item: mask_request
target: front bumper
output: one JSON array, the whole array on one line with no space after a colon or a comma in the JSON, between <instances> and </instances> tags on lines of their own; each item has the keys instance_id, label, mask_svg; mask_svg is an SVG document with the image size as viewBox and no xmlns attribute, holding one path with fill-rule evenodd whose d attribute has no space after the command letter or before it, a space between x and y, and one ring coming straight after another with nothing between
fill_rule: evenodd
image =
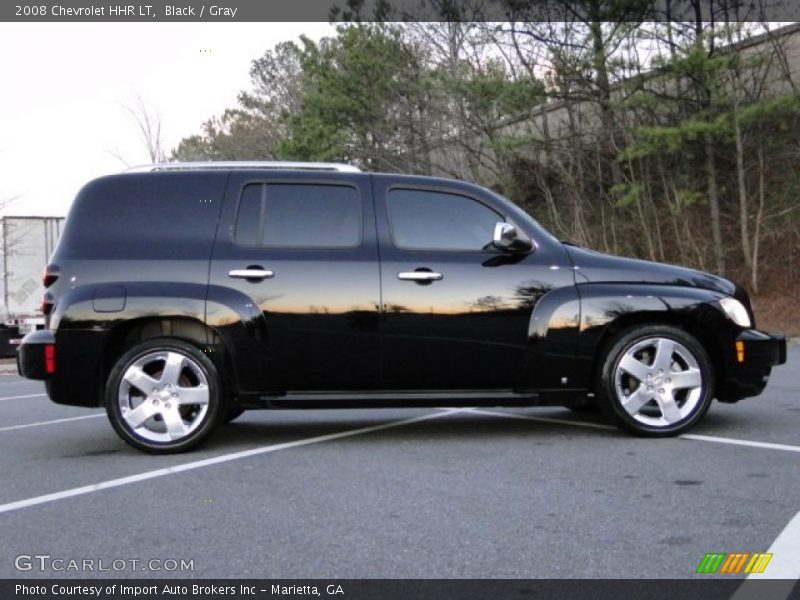
<instances>
[{"instance_id":1,"label":"front bumper","mask_svg":"<svg viewBox=\"0 0 800 600\"><path fill-rule=\"evenodd\" d=\"M47 380L51 378L54 371L54 358L55 338L51 330L37 330L26 335L20 343L17 353L17 368L20 375L26 378L34 380ZM50 352L50 358L47 357Z\"/></svg>"},{"instance_id":2,"label":"front bumper","mask_svg":"<svg viewBox=\"0 0 800 600\"><path fill-rule=\"evenodd\" d=\"M743 398L758 395L764 390L768 380L773 366L784 364L787 359L787 348L786 337L779 335L774 335L751 329L742 331L735 339L733 347L726 362L730 365L718 387L718 399L723 402L734 402Z\"/></svg>"}]
</instances>

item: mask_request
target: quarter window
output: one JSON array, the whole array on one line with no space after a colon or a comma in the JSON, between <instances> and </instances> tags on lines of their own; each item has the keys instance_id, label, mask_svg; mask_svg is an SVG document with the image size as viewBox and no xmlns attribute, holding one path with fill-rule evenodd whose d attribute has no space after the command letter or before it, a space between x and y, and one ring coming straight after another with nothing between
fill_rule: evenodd
<instances>
[{"instance_id":1,"label":"quarter window","mask_svg":"<svg viewBox=\"0 0 800 600\"><path fill-rule=\"evenodd\" d=\"M258 245L270 247L292 247L305 248L316 247L341 248L354 247L360 242L362 217L360 200L357 191L350 186L290 184L252 184L244 188L236 221L235 236L238 243L245 245Z\"/></svg>"},{"instance_id":2,"label":"quarter window","mask_svg":"<svg viewBox=\"0 0 800 600\"><path fill-rule=\"evenodd\" d=\"M394 242L397 247L407 249L450 250L479 251L491 244L494 225L504 219L501 215L480 202L467 197L448 193L420 190L395 189L389 193L388 204L389 218Z\"/></svg>"}]
</instances>

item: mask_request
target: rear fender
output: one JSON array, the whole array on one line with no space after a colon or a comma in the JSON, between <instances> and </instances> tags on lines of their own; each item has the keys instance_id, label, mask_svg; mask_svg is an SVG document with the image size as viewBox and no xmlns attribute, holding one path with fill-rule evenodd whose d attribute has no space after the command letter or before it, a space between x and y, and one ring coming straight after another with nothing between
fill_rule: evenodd
<instances>
[{"instance_id":1,"label":"rear fender","mask_svg":"<svg viewBox=\"0 0 800 600\"><path fill-rule=\"evenodd\" d=\"M105 286L89 285L72 288L59 296L51 318L51 328L55 332L57 369L51 381L51 397L54 402L74 405L95 406L102 404L102 390L110 364L106 356L112 347L119 328L149 320L172 320L177 323L192 322L209 325L198 330L205 332L205 339L190 338L211 353L223 347L230 357L227 366L230 370L228 380L237 389L239 380L235 367L237 363L235 352L247 347L237 343L242 340L255 339L255 329L262 326L258 319L264 318L253 309L251 299L231 289L211 289L201 284L151 282L126 283ZM180 327L171 333L180 338Z\"/></svg>"}]
</instances>

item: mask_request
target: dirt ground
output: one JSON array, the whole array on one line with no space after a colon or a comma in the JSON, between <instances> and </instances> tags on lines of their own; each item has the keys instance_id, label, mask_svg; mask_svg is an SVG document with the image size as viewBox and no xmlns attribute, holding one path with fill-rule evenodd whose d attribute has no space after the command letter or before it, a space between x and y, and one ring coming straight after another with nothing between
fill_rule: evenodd
<instances>
[{"instance_id":1,"label":"dirt ground","mask_svg":"<svg viewBox=\"0 0 800 600\"><path fill-rule=\"evenodd\" d=\"M755 314L757 327L762 330L783 334L792 337L800 336L800 290L794 290L790 293L784 293L779 295L761 296L756 296L752 298Z\"/></svg>"}]
</instances>

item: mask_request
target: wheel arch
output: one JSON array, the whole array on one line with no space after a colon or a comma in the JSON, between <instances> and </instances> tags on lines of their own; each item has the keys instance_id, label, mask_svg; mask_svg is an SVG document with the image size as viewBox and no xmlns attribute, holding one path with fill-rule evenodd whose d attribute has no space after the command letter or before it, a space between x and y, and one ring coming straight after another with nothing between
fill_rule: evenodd
<instances>
[{"instance_id":1,"label":"wheel arch","mask_svg":"<svg viewBox=\"0 0 800 600\"><path fill-rule=\"evenodd\" d=\"M709 326L699 319L689 314L679 314L664 312L643 312L618 318L607 326L600 337L592 366L592 382L596 381L596 375L601 367L606 353L617 338L625 332L640 326L651 325L661 325L677 327L692 335L703 347L708 355L715 373L715 380L720 376L723 365L721 358L721 342L715 338Z\"/></svg>"},{"instance_id":2,"label":"wheel arch","mask_svg":"<svg viewBox=\"0 0 800 600\"><path fill-rule=\"evenodd\" d=\"M56 355L60 367L49 385L51 400L60 404L83 406L98 406L103 404L103 389L113 366L126 349L137 341L163 336L184 340L208 352L222 376L225 389L234 393L238 390L239 376L233 354L237 340L255 335L258 323L254 311L243 296L218 290L207 285L169 282L126 282L112 286L116 295L116 310L100 309L97 304L98 292L108 292L108 286L90 283L69 290L57 299L50 325L56 337Z\"/></svg>"},{"instance_id":3,"label":"wheel arch","mask_svg":"<svg viewBox=\"0 0 800 600\"><path fill-rule=\"evenodd\" d=\"M731 325L714 303L723 295L709 290L675 286L654 286L650 285L628 286L611 285L595 286L588 285L580 286L582 308L578 355L591 365L586 379L587 389L594 391L597 373L611 344L622 333L638 326L651 325L666 325L680 328L698 340L710 358L716 382L725 374L723 340L719 333L721 329L729 329Z\"/></svg>"},{"instance_id":4,"label":"wheel arch","mask_svg":"<svg viewBox=\"0 0 800 600\"><path fill-rule=\"evenodd\" d=\"M102 355L102 387L115 363L130 348L145 341L156 338L168 338L182 340L195 346L212 360L221 376L224 389L229 397L236 394L237 384L234 361L226 339L215 329L196 318L184 316L147 316L124 321L108 330Z\"/></svg>"}]
</instances>

